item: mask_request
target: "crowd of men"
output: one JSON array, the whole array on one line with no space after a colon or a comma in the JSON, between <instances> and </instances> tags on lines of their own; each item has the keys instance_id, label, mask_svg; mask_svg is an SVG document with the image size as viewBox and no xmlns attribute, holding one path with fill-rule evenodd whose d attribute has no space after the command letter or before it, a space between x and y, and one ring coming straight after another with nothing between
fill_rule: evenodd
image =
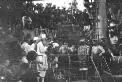
<instances>
[{"instance_id":1,"label":"crowd of men","mask_svg":"<svg viewBox=\"0 0 122 82\"><path fill-rule=\"evenodd\" d=\"M41 81L44 82L44 80L47 76L48 74L48 70L54 70L54 76L57 77L55 74L57 73L56 70L57 69L61 69L66 70L64 69L69 68L68 65L71 64L70 67L74 68L75 70L80 72L82 71L86 71L90 70L90 67L92 67L88 64L92 63L94 69L94 65L96 67L100 76L103 74L103 70L105 70L103 64L103 59L104 57L108 65L110 64L110 66L112 62L116 63L121 64L121 57L118 57L122 55L121 50L121 45L118 46L118 37L114 35L113 36L110 40L110 44L106 45L106 43L102 41L93 40L93 42L92 43L88 43L85 38L81 38L78 45L65 43L56 42L48 39L46 35L47 34L42 33L38 36L33 38L33 41L29 35L25 37L23 41L21 43L21 45L20 45L23 52L23 56L20 58L21 66L23 66L26 68L30 69L32 73L36 74L37 75L33 77L39 77L43 80ZM16 80L27 82L25 81L30 81L33 79L31 78L23 78L24 74L23 74ZM112 70L112 74L117 74L118 72L111 65L110 68ZM3 71L8 74L13 74L12 71ZM10 61L8 60L5 61L5 62L3 61L3 65L0 66L4 67L6 61ZM63 74L63 78L65 78L66 80L70 80L64 75ZM89 72L93 72L94 73L89 73L94 75L95 72L91 71ZM70 56L71 58L71 60L66 57ZM80 63L73 63L73 61L79 62ZM86 78L84 74L81 76ZM73 75L72 72L73 74L72 70L70 75ZM2 77L1 78L3 78L2 80L4 80L5 79ZM11 76L7 76L5 77L9 77ZM110 72L109 70L106 71ZM64 74L62 71L61 73ZM1 76L2 76L2 74L1 72ZM75 69L77 68L78 70ZM9 69L4 69L7 70ZM67 77L70 78L72 77ZM10 80L9 78L8 80ZM71 62L68 62L69 61ZM8 64L7 65L8 67ZM26 66L28 67L25 67ZM4 76L4 73L3 74ZM53 73L52 74L53 76ZM60 75L59 76L60 78Z\"/></svg>"},{"instance_id":2,"label":"crowd of men","mask_svg":"<svg viewBox=\"0 0 122 82\"><path fill-rule=\"evenodd\" d=\"M70 43L58 41L58 40L48 38L46 33L45 32L41 33L41 32L37 35L33 37L29 34L25 35L21 41L19 45L19 46L23 53L19 55L22 55L20 59L19 60L20 64L19 65L23 70L19 69L22 71L22 75L19 71L19 75L17 72L17 75L20 77L16 78L16 74L13 73L15 71L9 69L14 69L9 67L8 67L10 63L9 64L9 60L2 61L2 63L0 66L0 71L4 71L0 73L0 77L2 81L5 80L9 82L10 82L10 79L5 79L11 76L14 77L12 81L16 79L17 81L30 82L32 81L33 77L30 78L29 76L27 79L26 71L24 70L32 70L30 71L36 75L34 77L38 77L41 78L41 82L44 82L48 75L49 70L53 71L53 73L51 73L53 79L56 80L57 78L69 80L70 77L72 81L72 76L69 77L68 75L74 75L74 70L70 70L70 73L66 74L64 72L66 68L74 68L75 70L76 73L83 71L87 71L90 70L89 74L95 75L95 72L90 69L91 65L89 64L92 63L93 68L97 71L98 75L102 76L104 70L113 74L119 74L119 73L114 66L122 63L121 60L122 51L121 50L122 46L119 42L119 39L117 34L112 31L111 32L109 36L109 39L104 38L100 40L94 39L87 39L83 37L81 37L77 44ZM40 28L41 25L44 28L48 27L48 28L52 30L52 29L56 30L56 24L60 23L62 24L67 21L74 24L78 24L82 27L83 26L87 28L88 26L92 24L89 17L88 13L86 13L86 9L84 12L78 11L73 13L68 10L64 9L66 8L60 9L55 7L57 6L52 6L51 4L47 4L46 8L45 6L44 8L42 4L39 4L35 5L31 3L26 3L25 8L24 14L22 18L22 23L23 29L28 28L26 29ZM107 63L108 68L112 69L110 70L106 70L102 64ZM57 72L56 69L61 69L64 71L62 72ZM82 77L86 79L85 75L83 74L82 73ZM120 70L118 67L117 65L117 69ZM70 60L69 56L70 57L72 58ZM8 69L4 69L4 68L8 68ZM76 69L75 68L78 68L78 70ZM78 63L73 63L76 62ZM121 69L121 64L120 67Z\"/></svg>"}]
</instances>

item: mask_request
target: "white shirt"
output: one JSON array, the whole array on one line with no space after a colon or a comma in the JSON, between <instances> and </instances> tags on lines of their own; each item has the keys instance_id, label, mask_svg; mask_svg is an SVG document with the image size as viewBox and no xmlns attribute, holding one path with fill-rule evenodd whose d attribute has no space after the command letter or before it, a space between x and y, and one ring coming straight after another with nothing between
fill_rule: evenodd
<instances>
[{"instance_id":1,"label":"white shirt","mask_svg":"<svg viewBox=\"0 0 122 82\"><path fill-rule=\"evenodd\" d=\"M98 51L98 50L102 51L100 53L104 53L105 53L105 51L103 47L99 45L97 46L93 46L92 49L92 53L95 54L99 53L99 52Z\"/></svg>"},{"instance_id":2,"label":"white shirt","mask_svg":"<svg viewBox=\"0 0 122 82\"><path fill-rule=\"evenodd\" d=\"M68 46L67 45L63 45L59 48L59 52L64 54L65 53L67 52L68 48Z\"/></svg>"},{"instance_id":3,"label":"white shirt","mask_svg":"<svg viewBox=\"0 0 122 82\"><path fill-rule=\"evenodd\" d=\"M89 55L89 51L90 47L87 45L81 45L80 47L79 45L78 51L78 55Z\"/></svg>"},{"instance_id":4,"label":"white shirt","mask_svg":"<svg viewBox=\"0 0 122 82\"><path fill-rule=\"evenodd\" d=\"M42 55L46 53L45 52L47 51L47 46L44 46L41 40L37 45L37 53L38 55Z\"/></svg>"},{"instance_id":5,"label":"white shirt","mask_svg":"<svg viewBox=\"0 0 122 82\"><path fill-rule=\"evenodd\" d=\"M44 63L42 64L38 64L38 72L40 69L40 76L43 77L45 76L45 71L41 71L44 69L47 70L48 68L47 57L45 53L47 50L47 46L44 46L42 42L41 40L37 45L37 54L40 55L36 57L36 61Z\"/></svg>"},{"instance_id":6,"label":"white shirt","mask_svg":"<svg viewBox=\"0 0 122 82\"><path fill-rule=\"evenodd\" d=\"M33 50L35 50L36 45L34 44L36 43L33 43L30 45Z\"/></svg>"},{"instance_id":7,"label":"white shirt","mask_svg":"<svg viewBox=\"0 0 122 82\"><path fill-rule=\"evenodd\" d=\"M32 45L30 45L26 42L24 42L21 46L22 49L27 53L31 51L35 51L34 50L31 46Z\"/></svg>"},{"instance_id":8,"label":"white shirt","mask_svg":"<svg viewBox=\"0 0 122 82\"><path fill-rule=\"evenodd\" d=\"M51 44L53 45L53 48L59 47L59 45L60 44L56 43Z\"/></svg>"}]
</instances>

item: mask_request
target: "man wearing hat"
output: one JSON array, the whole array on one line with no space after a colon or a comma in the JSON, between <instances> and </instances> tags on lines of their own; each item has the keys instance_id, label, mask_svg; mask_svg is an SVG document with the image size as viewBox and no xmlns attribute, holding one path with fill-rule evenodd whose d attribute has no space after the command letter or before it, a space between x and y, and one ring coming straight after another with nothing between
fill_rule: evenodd
<instances>
[{"instance_id":1,"label":"man wearing hat","mask_svg":"<svg viewBox=\"0 0 122 82\"><path fill-rule=\"evenodd\" d=\"M84 38L80 40L80 45L78 49L78 52L79 60L82 61L86 60L86 56L90 55L89 54L90 47L86 44L86 40ZM82 65L80 65L84 67L83 68L85 67ZM81 66L81 68L82 68L82 67Z\"/></svg>"},{"instance_id":2,"label":"man wearing hat","mask_svg":"<svg viewBox=\"0 0 122 82\"><path fill-rule=\"evenodd\" d=\"M78 55L80 63L80 67L79 71L81 71L82 77L82 79L87 79L88 73L88 60L90 48L86 43L85 37L84 39L83 37L80 41L80 46L78 48ZM84 76L84 74L85 74L85 75Z\"/></svg>"},{"instance_id":3,"label":"man wearing hat","mask_svg":"<svg viewBox=\"0 0 122 82\"><path fill-rule=\"evenodd\" d=\"M37 41L40 40L39 41L36 46L36 50L37 54L38 54L36 58L37 66L37 71L39 74L38 73L39 77L43 78L42 79L42 82L44 82L44 78L46 74L46 70L48 69L47 57L46 53L48 46L47 37L46 39L46 34L42 33L44 34L40 34L39 39L37 39Z\"/></svg>"}]
</instances>

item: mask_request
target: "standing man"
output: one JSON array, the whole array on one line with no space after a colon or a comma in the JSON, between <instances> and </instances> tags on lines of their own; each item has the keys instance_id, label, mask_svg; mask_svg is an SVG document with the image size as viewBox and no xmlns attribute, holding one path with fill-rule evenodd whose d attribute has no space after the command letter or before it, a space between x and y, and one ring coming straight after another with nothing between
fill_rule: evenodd
<instances>
[{"instance_id":1,"label":"standing man","mask_svg":"<svg viewBox=\"0 0 122 82\"><path fill-rule=\"evenodd\" d=\"M88 78L87 79L88 75L88 68L89 54L90 48L87 44L85 39L84 38L80 40L80 46L78 48L78 55L80 63L80 67L79 71L81 71L82 77L83 80L87 80Z\"/></svg>"},{"instance_id":2,"label":"standing man","mask_svg":"<svg viewBox=\"0 0 122 82\"><path fill-rule=\"evenodd\" d=\"M84 38L80 40L80 45L78 49L78 53L79 59L80 60L83 65L82 64L80 68L83 69L81 68L86 68L87 70L86 63L82 63L82 62L86 61L84 62L87 62L87 59L89 55L90 48L86 43Z\"/></svg>"},{"instance_id":3,"label":"standing man","mask_svg":"<svg viewBox=\"0 0 122 82\"><path fill-rule=\"evenodd\" d=\"M40 34L39 39L40 37L41 41L37 43L36 49L37 51L38 56L36 57L37 67L37 72L39 73L39 77L41 77L42 81L43 82L44 82L44 79L46 75L46 70L48 69L48 65L46 52L48 47L48 42L46 36L46 34Z\"/></svg>"},{"instance_id":4,"label":"standing man","mask_svg":"<svg viewBox=\"0 0 122 82\"><path fill-rule=\"evenodd\" d=\"M94 40L93 43L91 51L91 56L92 64L94 65L95 71L95 75L97 75L100 79L101 81L102 79L101 77L103 72L103 68L102 64L103 60L102 56L105 52L105 50L101 44L102 43L97 41L99 40Z\"/></svg>"},{"instance_id":5,"label":"standing man","mask_svg":"<svg viewBox=\"0 0 122 82\"><path fill-rule=\"evenodd\" d=\"M11 69L10 71L9 64L10 66L10 61L8 59L4 59L6 60L1 61L0 66L0 82L13 82L12 79L13 81L14 73L12 71Z\"/></svg>"}]
</instances>

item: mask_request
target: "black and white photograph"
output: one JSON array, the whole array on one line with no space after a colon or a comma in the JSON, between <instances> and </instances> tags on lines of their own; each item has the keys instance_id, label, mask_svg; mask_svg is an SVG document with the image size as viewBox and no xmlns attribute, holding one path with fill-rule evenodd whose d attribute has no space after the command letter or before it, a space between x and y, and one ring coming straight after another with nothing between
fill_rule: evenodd
<instances>
[{"instance_id":1,"label":"black and white photograph","mask_svg":"<svg viewBox=\"0 0 122 82\"><path fill-rule=\"evenodd\" d=\"M0 0L0 82L122 82L122 23L122 0Z\"/></svg>"}]
</instances>

